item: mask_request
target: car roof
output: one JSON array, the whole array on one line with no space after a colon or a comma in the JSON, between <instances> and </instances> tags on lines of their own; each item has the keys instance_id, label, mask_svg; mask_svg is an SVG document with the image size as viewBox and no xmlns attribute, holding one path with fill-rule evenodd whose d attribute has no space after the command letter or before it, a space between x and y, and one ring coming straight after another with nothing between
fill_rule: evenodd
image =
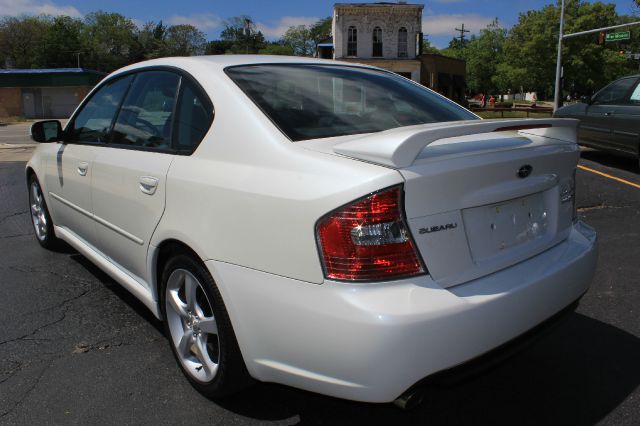
<instances>
[{"instance_id":1,"label":"car roof","mask_svg":"<svg viewBox=\"0 0 640 426\"><path fill-rule=\"evenodd\" d=\"M369 68L374 68L367 65L333 60L304 57L275 55L246 55L215 55L183 57L168 57L149 60L127 66L116 71L114 74L151 66L171 66L186 69L205 66L209 69L215 69L220 71L228 67L242 65L273 64L316 64L357 66Z\"/></svg>"}]
</instances>

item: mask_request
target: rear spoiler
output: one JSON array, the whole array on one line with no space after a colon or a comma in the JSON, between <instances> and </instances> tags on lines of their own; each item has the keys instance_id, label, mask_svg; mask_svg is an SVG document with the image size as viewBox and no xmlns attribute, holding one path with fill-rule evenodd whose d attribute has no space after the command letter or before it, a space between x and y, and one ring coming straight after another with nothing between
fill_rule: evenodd
<instances>
[{"instance_id":1,"label":"rear spoiler","mask_svg":"<svg viewBox=\"0 0 640 426\"><path fill-rule=\"evenodd\" d=\"M332 150L338 154L396 168L401 168L410 166L423 149L432 143L441 139L485 133L504 131L517 131L523 134L529 134L553 139L572 144L577 143L577 126L580 121L573 119L566 119L550 118L549 119L481 120L438 123L423 125L397 128L365 136L335 145Z\"/></svg>"}]
</instances>

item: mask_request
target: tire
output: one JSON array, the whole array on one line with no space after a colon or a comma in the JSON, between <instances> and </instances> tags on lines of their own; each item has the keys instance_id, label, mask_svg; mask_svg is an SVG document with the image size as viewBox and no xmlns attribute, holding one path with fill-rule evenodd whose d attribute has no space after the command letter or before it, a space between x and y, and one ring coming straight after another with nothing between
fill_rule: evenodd
<instances>
[{"instance_id":1,"label":"tire","mask_svg":"<svg viewBox=\"0 0 640 426\"><path fill-rule=\"evenodd\" d=\"M31 175L28 180L29 201L30 215L36 239L41 246L47 249L51 250L59 247L61 242L55 235L52 220L38 180L35 175Z\"/></svg>"},{"instance_id":2,"label":"tire","mask_svg":"<svg viewBox=\"0 0 640 426\"><path fill-rule=\"evenodd\" d=\"M166 334L173 353L184 375L199 392L211 398L217 398L232 395L247 387L253 382L248 373L243 359L225 306L219 291L212 277L200 261L188 254L177 254L169 260L163 268L161 292L161 307Z\"/></svg>"}]
</instances>

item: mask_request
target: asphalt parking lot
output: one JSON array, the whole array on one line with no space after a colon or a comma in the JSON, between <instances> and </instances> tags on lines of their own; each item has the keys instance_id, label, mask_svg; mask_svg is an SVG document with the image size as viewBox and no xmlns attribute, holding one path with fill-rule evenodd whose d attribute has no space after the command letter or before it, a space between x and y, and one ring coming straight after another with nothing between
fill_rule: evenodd
<instances>
[{"instance_id":1,"label":"asphalt parking lot","mask_svg":"<svg viewBox=\"0 0 640 426\"><path fill-rule=\"evenodd\" d=\"M329 398L273 384L260 384L236 397L213 402L197 393L180 373L158 321L135 298L72 249L52 253L40 248L33 235L29 216L23 170L31 148L27 145L6 146L16 141L12 131L23 135L27 125L0 127L0 351L0 424L184 424L188 423L248 425L259 424L551 424L640 424L640 207L640 177L636 162L593 151L584 151L577 174L579 216L598 230L601 254L596 275L577 312L529 348L484 374L453 386L431 389L424 405L406 413L390 405L363 404Z\"/></svg>"}]
</instances>

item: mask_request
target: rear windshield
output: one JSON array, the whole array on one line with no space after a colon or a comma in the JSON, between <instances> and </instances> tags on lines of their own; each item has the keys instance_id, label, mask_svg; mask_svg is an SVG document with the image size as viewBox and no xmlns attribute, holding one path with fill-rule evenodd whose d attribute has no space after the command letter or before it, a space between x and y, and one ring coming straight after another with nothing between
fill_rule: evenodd
<instances>
[{"instance_id":1,"label":"rear windshield","mask_svg":"<svg viewBox=\"0 0 640 426\"><path fill-rule=\"evenodd\" d=\"M392 73L364 68L346 66L277 64L239 66L227 68L226 72L232 79L292 141L376 132L398 127L428 123L477 119L475 115L460 106Z\"/></svg>"}]
</instances>

